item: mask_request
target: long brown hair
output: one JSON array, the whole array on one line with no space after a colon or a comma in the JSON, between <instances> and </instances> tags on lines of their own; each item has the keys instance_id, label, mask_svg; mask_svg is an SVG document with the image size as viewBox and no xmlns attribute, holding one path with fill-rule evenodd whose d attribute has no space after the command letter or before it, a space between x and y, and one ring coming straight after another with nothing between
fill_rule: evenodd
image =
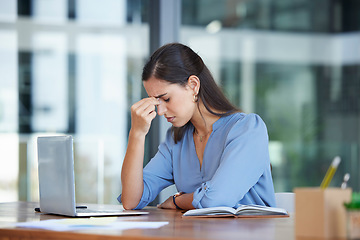
<instances>
[{"instance_id":1,"label":"long brown hair","mask_svg":"<svg viewBox=\"0 0 360 240\"><path fill-rule=\"evenodd\" d=\"M149 60L145 65L143 69L142 78L143 81L147 81L150 77L154 76L155 78L164 80L172 84L178 84L185 87L191 75L196 75L200 81L200 86L198 94L198 98L202 101L205 107L210 113L221 117L241 111L230 103L216 83L211 73L204 63L201 57L197 54L189 47L179 43L170 43L161 47L153 53ZM187 124L181 127L172 127L172 130L175 143L181 140L187 127L191 124L189 120ZM197 101L199 111L199 101Z\"/></svg>"}]
</instances>

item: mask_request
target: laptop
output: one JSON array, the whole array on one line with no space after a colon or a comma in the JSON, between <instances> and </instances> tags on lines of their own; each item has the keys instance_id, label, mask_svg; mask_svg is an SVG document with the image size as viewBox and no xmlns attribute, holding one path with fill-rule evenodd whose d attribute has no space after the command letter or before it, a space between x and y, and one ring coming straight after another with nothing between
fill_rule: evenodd
<instances>
[{"instance_id":1,"label":"laptop","mask_svg":"<svg viewBox=\"0 0 360 240\"><path fill-rule=\"evenodd\" d=\"M38 137L37 141L38 153L38 168L39 182L40 204L40 211L43 213L60 215L74 217L112 216L123 216L148 214L148 212L118 209L111 210L93 209L94 210L89 209L85 206L76 207L75 194L74 162L73 145L73 140L72 136L52 136L50 137Z\"/></svg>"}]
</instances>

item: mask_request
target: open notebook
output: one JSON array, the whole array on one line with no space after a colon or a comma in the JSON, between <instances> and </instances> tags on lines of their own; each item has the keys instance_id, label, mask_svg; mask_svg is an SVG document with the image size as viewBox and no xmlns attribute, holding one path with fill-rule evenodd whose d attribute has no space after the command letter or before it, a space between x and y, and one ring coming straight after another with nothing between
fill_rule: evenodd
<instances>
[{"instance_id":1,"label":"open notebook","mask_svg":"<svg viewBox=\"0 0 360 240\"><path fill-rule=\"evenodd\" d=\"M237 209L229 207L214 207L198 209L189 210L182 215L185 217L228 217L249 218L264 218L289 217L288 213L285 209L279 208L271 207L256 205L240 205Z\"/></svg>"},{"instance_id":2,"label":"open notebook","mask_svg":"<svg viewBox=\"0 0 360 240\"><path fill-rule=\"evenodd\" d=\"M38 155L39 188L40 198L40 212L75 217L108 216L137 215L148 214L148 212L122 210L122 209L107 210L95 209L92 210L83 205L80 209L76 207L75 194L74 160L73 155L73 140L72 136L53 136L49 137L40 137L37 139Z\"/></svg>"}]
</instances>

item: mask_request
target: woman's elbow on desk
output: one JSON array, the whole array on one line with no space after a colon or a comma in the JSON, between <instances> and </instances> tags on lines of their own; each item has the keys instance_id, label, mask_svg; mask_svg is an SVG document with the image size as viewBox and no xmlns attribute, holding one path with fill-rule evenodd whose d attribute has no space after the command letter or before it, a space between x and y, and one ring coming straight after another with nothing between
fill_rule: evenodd
<instances>
[{"instance_id":1,"label":"woman's elbow on desk","mask_svg":"<svg viewBox=\"0 0 360 240\"><path fill-rule=\"evenodd\" d=\"M121 196L121 202L123 206L124 209L127 210L131 210L136 208L138 204L139 203L135 203L135 201L130 201L126 199L123 198L123 196Z\"/></svg>"},{"instance_id":2,"label":"woman's elbow on desk","mask_svg":"<svg viewBox=\"0 0 360 240\"><path fill-rule=\"evenodd\" d=\"M138 204L127 203L123 203L123 208L126 210L132 210L136 209L136 208Z\"/></svg>"}]
</instances>

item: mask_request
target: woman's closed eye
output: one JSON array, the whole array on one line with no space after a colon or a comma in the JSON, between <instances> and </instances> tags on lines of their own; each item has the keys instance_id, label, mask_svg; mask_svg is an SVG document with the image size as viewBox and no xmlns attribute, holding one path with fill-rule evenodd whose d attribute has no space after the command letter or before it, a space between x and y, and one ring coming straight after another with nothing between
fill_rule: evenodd
<instances>
[{"instance_id":1,"label":"woman's closed eye","mask_svg":"<svg viewBox=\"0 0 360 240\"><path fill-rule=\"evenodd\" d=\"M169 102L170 100L170 98L166 98L168 99L162 99L166 102Z\"/></svg>"}]
</instances>

